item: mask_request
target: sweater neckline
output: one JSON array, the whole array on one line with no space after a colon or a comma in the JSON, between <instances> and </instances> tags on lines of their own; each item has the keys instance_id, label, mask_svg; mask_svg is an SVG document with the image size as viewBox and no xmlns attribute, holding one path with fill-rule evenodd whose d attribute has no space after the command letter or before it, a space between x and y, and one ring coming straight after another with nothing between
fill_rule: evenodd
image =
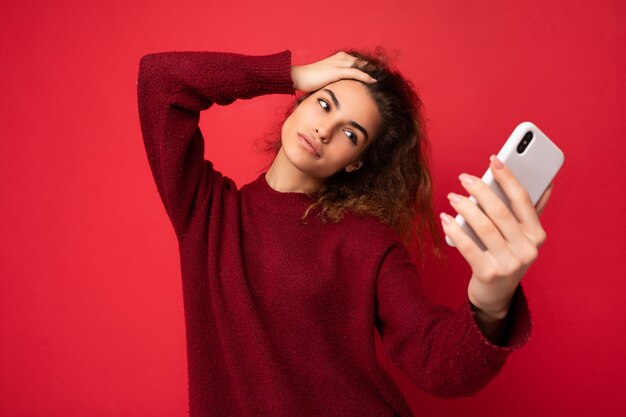
<instances>
[{"instance_id":1,"label":"sweater neckline","mask_svg":"<svg viewBox=\"0 0 626 417\"><path fill-rule=\"evenodd\" d=\"M307 208L316 201L316 197L302 192L283 192L273 189L269 184L265 176L267 172L263 172L252 182L248 184L251 200L256 204L260 205L268 211L278 214L286 213L303 215Z\"/></svg>"}]
</instances>

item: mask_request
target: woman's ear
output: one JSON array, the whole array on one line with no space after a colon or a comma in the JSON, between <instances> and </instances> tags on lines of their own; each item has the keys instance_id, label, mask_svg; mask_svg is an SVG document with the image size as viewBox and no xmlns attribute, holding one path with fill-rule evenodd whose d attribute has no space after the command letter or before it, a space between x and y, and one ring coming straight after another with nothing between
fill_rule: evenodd
<instances>
[{"instance_id":1,"label":"woman's ear","mask_svg":"<svg viewBox=\"0 0 626 417\"><path fill-rule=\"evenodd\" d=\"M356 170L360 168L363 164L364 163L360 160L358 160L345 167L346 172L351 172Z\"/></svg>"}]
</instances>

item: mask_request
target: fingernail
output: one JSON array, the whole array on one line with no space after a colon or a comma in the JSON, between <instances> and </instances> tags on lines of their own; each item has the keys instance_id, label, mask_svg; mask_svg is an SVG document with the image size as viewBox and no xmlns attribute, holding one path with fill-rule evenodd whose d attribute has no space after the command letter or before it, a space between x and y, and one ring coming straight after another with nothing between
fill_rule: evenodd
<instances>
[{"instance_id":1,"label":"fingernail","mask_svg":"<svg viewBox=\"0 0 626 417\"><path fill-rule=\"evenodd\" d=\"M459 177L460 181L465 185L470 185L474 183L475 182L475 178L465 173L463 173L459 175Z\"/></svg>"},{"instance_id":2,"label":"fingernail","mask_svg":"<svg viewBox=\"0 0 626 417\"><path fill-rule=\"evenodd\" d=\"M443 223L446 225L450 224L452 220L451 216L450 216L443 212L441 212L440 215L440 217Z\"/></svg>"},{"instance_id":3,"label":"fingernail","mask_svg":"<svg viewBox=\"0 0 626 417\"><path fill-rule=\"evenodd\" d=\"M504 164L494 155L490 155L490 160L494 168L498 170L502 170L504 168Z\"/></svg>"},{"instance_id":4,"label":"fingernail","mask_svg":"<svg viewBox=\"0 0 626 417\"><path fill-rule=\"evenodd\" d=\"M452 193L449 193L447 197L448 197L449 200L455 203L459 203L461 200L461 196L457 194L450 192Z\"/></svg>"}]
</instances>

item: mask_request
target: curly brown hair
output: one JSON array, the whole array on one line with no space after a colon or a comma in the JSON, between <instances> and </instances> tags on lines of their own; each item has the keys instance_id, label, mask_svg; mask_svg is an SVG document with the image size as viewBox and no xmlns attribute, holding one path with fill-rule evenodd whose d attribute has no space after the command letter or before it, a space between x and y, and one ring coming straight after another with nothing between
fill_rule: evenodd
<instances>
[{"instance_id":1,"label":"curly brown hair","mask_svg":"<svg viewBox=\"0 0 626 417\"><path fill-rule=\"evenodd\" d=\"M381 118L381 126L375 138L361 156L362 168L349 172L342 170L328 178L315 195L317 199L304 213L302 219L306 219L313 207L319 207L319 215L322 220L341 221L344 210L348 209L357 214L374 216L394 229L406 244L416 244L420 254L431 242L433 252L439 259L442 253L441 242L436 225L433 204L433 188L430 170L430 146L425 130L425 120L422 113L422 103L411 81L403 77L391 64L388 55L380 46L372 53L351 49L343 51L357 58L353 66L367 73L376 79L376 83L364 83L376 104ZM280 136L268 142L267 150L277 153L281 146ZM315 92L309 92L298 98L294 106L287 111L287 118L299 104Z\"/></svg>"}]
</instances>

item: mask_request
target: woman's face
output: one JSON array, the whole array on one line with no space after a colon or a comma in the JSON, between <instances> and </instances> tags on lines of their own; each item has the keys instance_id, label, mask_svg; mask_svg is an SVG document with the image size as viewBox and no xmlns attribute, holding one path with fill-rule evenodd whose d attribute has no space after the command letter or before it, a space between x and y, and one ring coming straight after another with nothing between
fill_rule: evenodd
<instances>
[{"instance_id":1,"label":"woman's face","mask_svg":"<svg viewBox=\"0 0 626 417\"><path fill-rule=\"evenodd\" d=\"M360 167L359 156L375 138L380 125L380 118L377 107L366 86L359 81L343 79L330 84L313 93L298 105L283 124L281 136L282 150L289 161L301 171L319 179L325 179L343 169L350 171Z\"/></svg>"}]
</instances>

